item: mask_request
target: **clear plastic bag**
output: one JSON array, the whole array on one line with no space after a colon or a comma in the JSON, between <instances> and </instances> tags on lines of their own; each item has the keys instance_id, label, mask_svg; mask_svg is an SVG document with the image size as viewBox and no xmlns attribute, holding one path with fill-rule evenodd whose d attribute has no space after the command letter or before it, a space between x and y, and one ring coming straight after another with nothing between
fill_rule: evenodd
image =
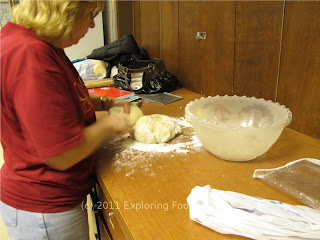
<instances>
[{"instance_id":1,"label":"clear plastic bag","mask_svg":"<svg viewBox=\"0 0 320 240\"><path fill-rule=\"evenodd\" d=\"M320 209L320 160L311 158L304 158L289 163L281 167L272 169L259 169L255 170L253 177L262 180L284 192L298 199L307 205L316 209Z\"/></svg>"},{"instance_id":2,"label":"clear plastic bag","mask_svg":"<svg viewBox=\"0 0 320 240\"><path fill-rule=\"evenodd\" d=\"M107 71L107 65L109 65L108 63L100 60L87 59L73 64L80 76L84 81L89 80L99 80L105 78L106 78L108 72Z\"/></svg>"}]
</instances>

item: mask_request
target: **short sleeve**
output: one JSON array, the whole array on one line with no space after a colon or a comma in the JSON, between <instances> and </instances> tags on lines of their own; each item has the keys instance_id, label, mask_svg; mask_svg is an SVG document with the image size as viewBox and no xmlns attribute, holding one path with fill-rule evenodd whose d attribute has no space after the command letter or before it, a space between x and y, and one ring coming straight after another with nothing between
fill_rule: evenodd
<instances>
[{"instance_id":1,"label":"short sleeve","mask_svg":"<svg viewBox=\"0 0 320 240\"><path fill-rule=\"evenodd\" d=\"M41 158L45 159L59 154L78 145L82 140L82 135L85 125L81 120L81 116L73 99L71 89L65 75L57 70L44 71L40 68L39 71L31 71L16 85L12 91L15 107L22 131L31 149L35 150Z\"/></svg>"}]
</instances>

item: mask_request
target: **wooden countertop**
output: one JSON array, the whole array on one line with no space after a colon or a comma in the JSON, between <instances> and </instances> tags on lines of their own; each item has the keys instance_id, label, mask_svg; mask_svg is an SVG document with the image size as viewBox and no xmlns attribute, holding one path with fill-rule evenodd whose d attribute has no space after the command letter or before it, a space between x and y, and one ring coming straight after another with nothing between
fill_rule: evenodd
<instances>
[{"instance_id":1,"label":"wooden countertop","mask_svg":"<svg viewBox=\"0 0 320 240\"><path fill-rule=\"evenodd\" d=\"M144 239L246 239L235 235L226 235L218 233L191 220L186 199L194 187L208 185L216 189L239 192L247 195L282 201L291 204L303 204L286 194L279 191L260 180L253 179L252 175L255 169L274 168L304 157L315 158L320 158L320 140L313 138L290 129L285 128L279 139L268 152L252 161L246 162L234 162L218 159L203 148L185 153L148 153L120 154L108 146L103 147L98 151L97 172L99 182L107 198L112 200L113 208L116 208L116 216L127 238ZM187 103L202 96L180 88L172 93L183 97L182 100L166 105L162 105L154 103L143 103L141 109L146 114L160 113L177 118L184 116L184 109ZM190 129L186 131L182 134L190 134ZM122 164L131 162L135 164Z\"/></svg>"}]
</instances>

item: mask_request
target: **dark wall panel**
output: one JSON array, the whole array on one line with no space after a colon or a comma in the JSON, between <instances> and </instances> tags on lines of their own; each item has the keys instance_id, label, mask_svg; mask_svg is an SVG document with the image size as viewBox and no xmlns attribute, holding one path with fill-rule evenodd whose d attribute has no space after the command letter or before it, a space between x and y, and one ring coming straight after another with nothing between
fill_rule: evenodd
<instances>
[{"instance_id":1,"label":"dark wall panel","mask_svg":"<svg viewBox=\"0 0 320 240\"><path fill-rule=\"evenodd\" d=\"M141 17L140 6L140 2L141 1L137 0L133 2L133 30L134 34L133 34L135 39L139 46L140 44L141 46Z\"/></svg>"},{"instance_id":2,"label":"dark wall panel","mask_svg":"<svg viewBox=\"0 0 320 240\"><path fill-rule=\"evenodd\" d=\"M254 96L258 98L263 98L274 101L276 98L276 89L278 77L278 67L281 39L281 35L284 1L252 1L248 2L242 1L236 2L236 21L235 60L234 83L234 94L240 95Z\"/></svg>"},{"instance_id":3,"label":"dark wall panel","mask_svg":"<svg viewBox=\"0 0 320 240\"><path fill-rule=\"evenodd\" d=\"M232 94L233 74L233 60L234 54L233 50L234 42L234 2L230 1L223 2L221 1L200 1L194 2L180 1L179 6L179 76L185 88L207 95L219 95ZM201 40L195 39L197 32L206 32L206 40Z\"/></svg>"},{"instance_id":4,"label":"dark wall panel","mask_svg":"<svg viewBox=\"0 0 320 240\"><path fill-rule=\"evenodd\" d=\"M174 0L169 1L160 1L161 25L160 23L161 35L160 46L161 52L160 56L163 60L165 64L167 70L173 74L178 77L179 73L179 56L178 33L179 29L178 24L178 1Z\"/></svg>"},{"instance_id":5,"label":"dark wall panel","mask_svg":"<svg viewBox=\"0 0 320 240\"><path fill-rule=\"evenodd\" d=\"M148 52L151 58L160 58L160 3L157 1L140 1L140 13L141 21L140 19L141 32L140 36L141 36L140 42L141 46L145 48Z\"/></svg>"},{"instance_id":6,"label":"dark wall panel","mask_svg":"<svg viewBox=\"0 0 320 240\"><path fill-rule=\"evenodd\" d=\"M202 65L202 72L201 76L202 84L202 91L206 96L225 95L232 95L233 87L234 46L234 35L235 13L235 2L231 1L211 1L208 3L204 1L203 10L202 28L207 32L207 39L203 41L202 55L199 59Z\"/></svg>"},{"instance_id":7,"label":"dark wall panel","mask_svg":"<svg viewBox=\"0 0 320 240\"><path fill-rule=\"evenodd\" d=\"M291 1L287 1L285 9L284 28L281 61L278 95L278 101L290 108L293 113L293 120L289 127L320 139L320 2L304 1L305 2Z\"/></svg>"},{"instance_id":8,"label":"dark wall panel","mask_svg":"<svg viewBox=\"0 0 320 240\"><path fill-rule=\"evenodd\" d=\"M179 1L179 79L182 83L184 88L195 91L195 92L202 93L202 65L201 60L202 56L202 52L204 41L194 39L197 31L202 31L202 22L203 4L201 1L197 2Z\"/></svg>"}]
</instances>

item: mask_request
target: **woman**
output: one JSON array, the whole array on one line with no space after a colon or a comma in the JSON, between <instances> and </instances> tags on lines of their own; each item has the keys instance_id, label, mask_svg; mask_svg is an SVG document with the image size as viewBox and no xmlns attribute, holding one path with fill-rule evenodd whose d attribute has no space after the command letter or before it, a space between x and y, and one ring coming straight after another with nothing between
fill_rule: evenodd
<instances>
[{"instance_id":1,"label":"woman","mask_svg":"<svg viewBox=\"0 0 320 240\"><path fill-rule=\"evenodd\" d=\"M81 208L81 203L92 188L94 181L94 151L104 142L119 134L123 134L131 130L124 115L108 116L107 111L101 111L95 114L95 110L107 110L114 105L121 105L125 107L125 113L129 113L129 106L126 102L108 98L103 103L98 96L89 96L85 86L72 64L66 56L63 49L77 43L87 33L88 29L95 27L94 18L103 8L103 3L95 1L78 1L26 0L15 8L13 14L13 22L8 22L1 30L1 141L3 148L5 162L1 170L1 212L10 239L88 239L88 227L86 211Z\"/></svg>"}]
</instances>

